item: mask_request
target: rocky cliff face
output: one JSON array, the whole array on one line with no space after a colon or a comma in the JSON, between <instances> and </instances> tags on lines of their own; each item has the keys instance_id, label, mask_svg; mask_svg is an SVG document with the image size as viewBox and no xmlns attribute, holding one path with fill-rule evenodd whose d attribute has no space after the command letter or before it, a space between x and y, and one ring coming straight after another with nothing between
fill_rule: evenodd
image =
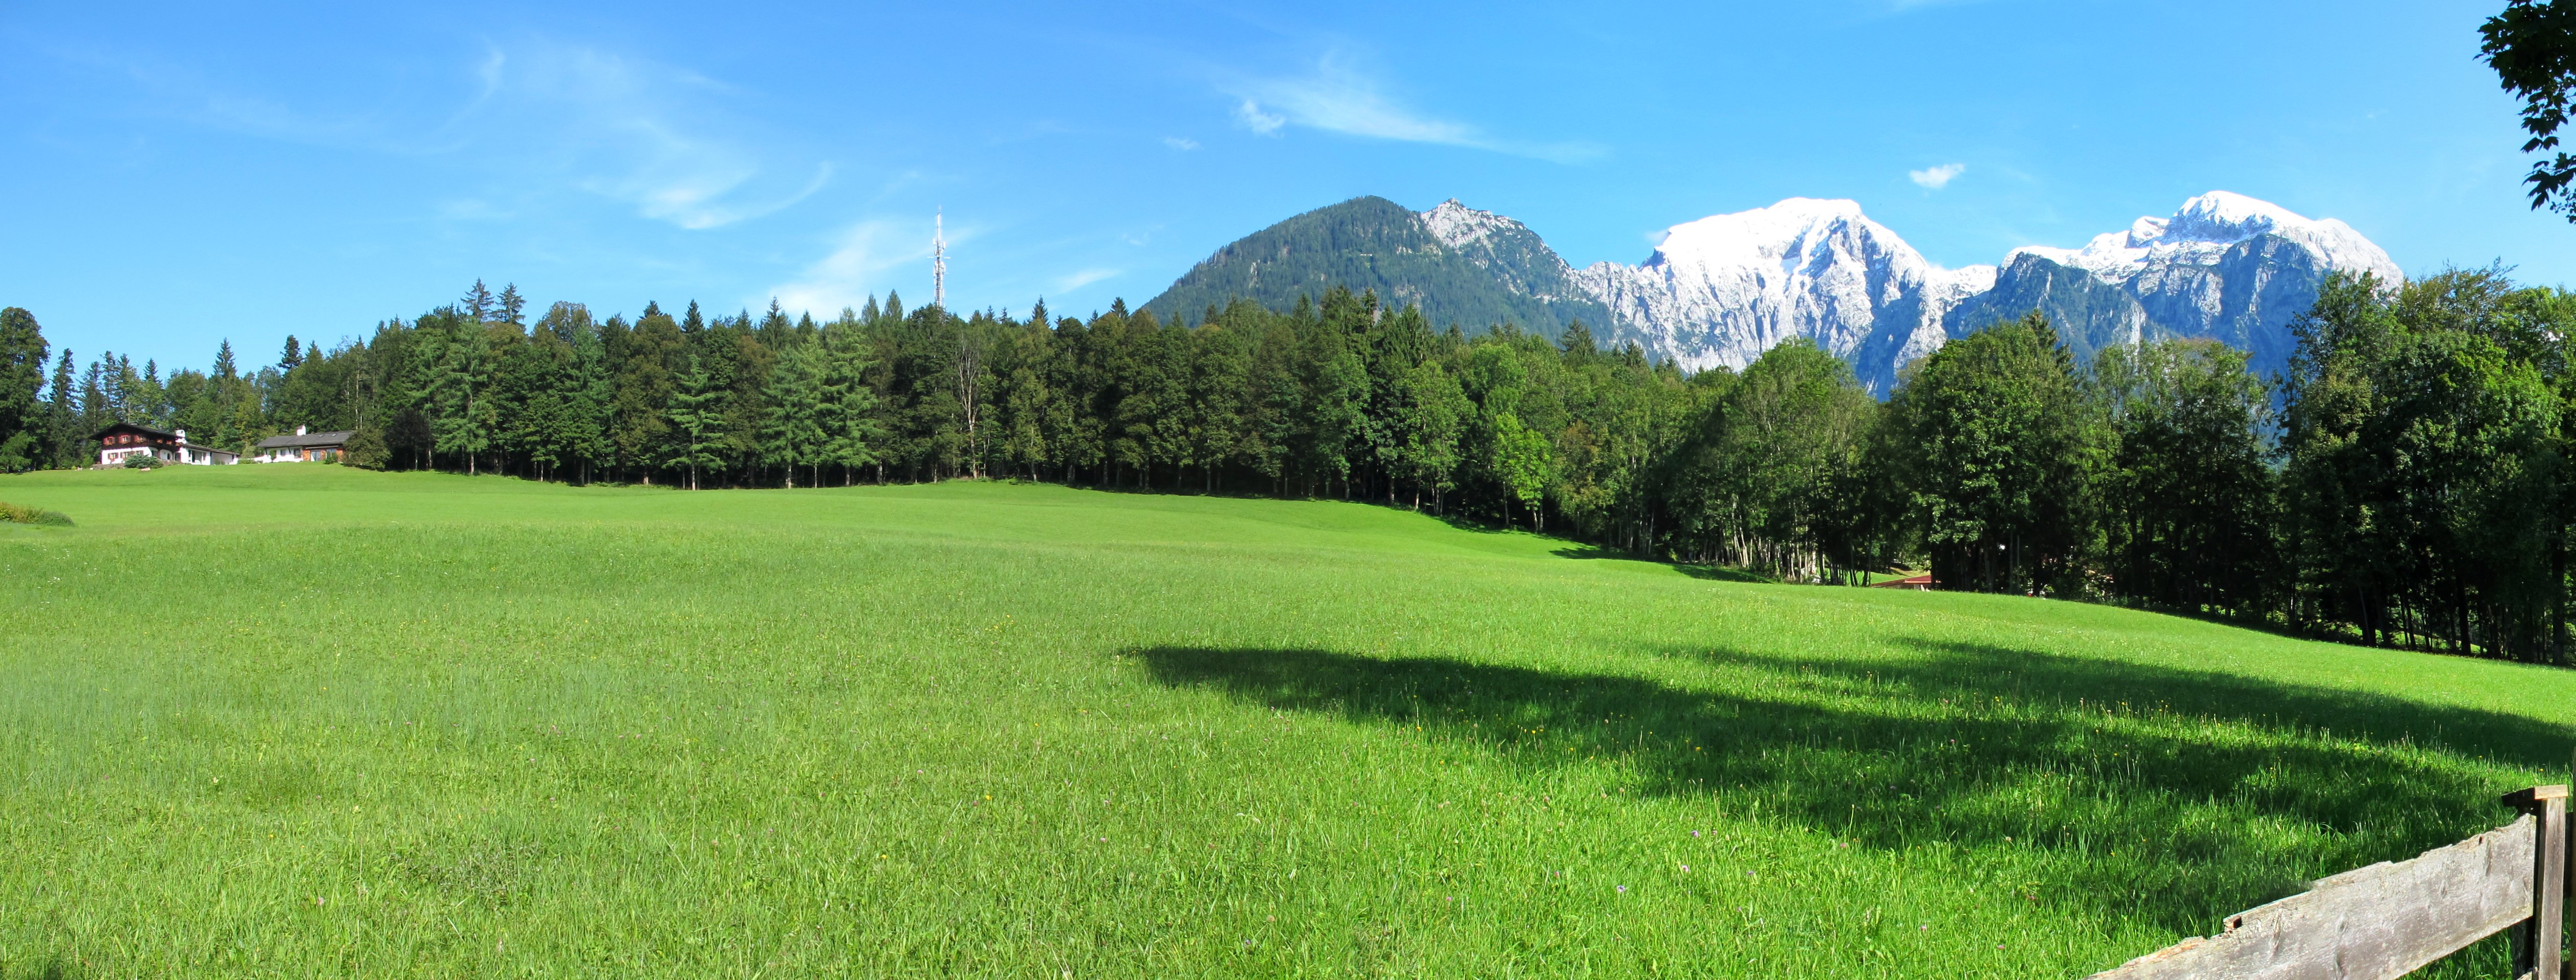
<instances>
[{"instance_id":1,"label":"rocky cliff face","mask_svg":"<svg viewBox=\"0 0 2576 980\"><path fill-rule=\"evenodd\" d=\"M1489 212L1472 209L1452 198L1419 215L1429 233L1455 254L1491 274L1504 291L1553 308L1559 323L1540 325L1552 329L1564 322L1580 319L1596 332L1609 329L1611 315L1592 293L1576 281L1574 271L1540 237L1518 221Z\"/></svg>"},{"instance_id":2,"label":"rocky cliff face","mask_svg":"<svg viewBox=\"0 0 2576 980\"><path fill-rule=\"evenodd\" d=\"M1472 333L1506 321L1551 336L1578 319L1607 345L1631 343L1691 370L1744 366L1785 339L1806 338L1851 363L1859 379L1881 395L1892 390L1902 367L1956 336L2037 310L2049 316L2079 361L2108 345L2174 337L2214 338L2250 351L2257 371L2278 371L2293 352L2288 325L2311 305L2325 276L2337 271L2401 280L2387 254L2341 221L2309 219L2241 194L2213 192L2192 198L2167 218L2146 217L2077 248L2026 247L2012 251L2001 264L1948 269L1932 263L1850 201L1793 198L1768 207L1677 224L1641 264L1599 263L1576 271L1520 222L1450 200L1418 214L1381 198L1360 198L1298 216L1226 246L1145 307L1161 316L1187 318L1239 296L1283 310L1334 285L1375 290L1392 304L1418 303L1436 326L1459 325Z\"/></svg>"},{"instance_id":3,"label":"rocky cliff face","mask_svg":"<svg viewBox=\"0 0 2576 980\"><path fill-rule=\"evenodd\" d=\"M2401 276L2384 251L2339 221L2306 219L2274 205L2225 191L2194 197L2168 218L2145 218L2076 249L2018 248L2002 265L1944 269L1925 260L1893 232L1865 217L1854 202L1800 199L1676 226L1641 265L1594 264L1576 277L1614 311L1616 340L1633 340L1690 368L1740 367L1782 340L1803 336L1847 360L1874 391L1887 392L1902 365L1971 330L2036 309L2050 316L2079 359L2106 345L2175 336L2216 338L2252 352L2258 371L2280 369L2293 347L2287 325L2313 302L2318 286L2329 272L2371 273L2391 283Z\"/></svg>"},{"instance_id":4,"label":"rocky cliff face","mask_svg":"<svg viewBox=\"0 0 2576 980\"><path fill-rule=\"evenodd\" d=\"M1893 372L1873 369L1938 347L1944 316L1955 304L1992 286L1993 266L1947 270L1931 264L1893 232L1866 217L1854 201L1796 199L1752 211L1710 217L1673 227L1646 262L1632 267L1603 261L1586 268L1576 277L1613 311L1615 341L1636 340L1653 356L1672 359L1687 368L1740 367L1783 340L1802 336L1861 367L1865 380Z\"/></svg>"},{"instance_id":5,"label":"rocky cliff face","mask_svg":"<svg viewBox=\"0 0 2576 980\"><path fill-rule=\"evenodd\" d=\"M2251 352L2257 371L2274 371L2284 366L2295 345L2287 325L2312 305L2320 283L2332 271L2373 275L2383 282L2402 282L2402 273L2383 250L2341 221L2308 219L2266 202L2222 190L2189 199L2169 218L2140 217L2127 231L2101 235L2079 249L2027 248L2016 250L2012 259L2035 258L2088 273L2099 283L2113 285L2137 303L2137 311L2120 315L2144 320L2131 334L2214 338ZM1953 335L1981 324L1973 321L1953 325Z\"/></svg>"}]
</instances>

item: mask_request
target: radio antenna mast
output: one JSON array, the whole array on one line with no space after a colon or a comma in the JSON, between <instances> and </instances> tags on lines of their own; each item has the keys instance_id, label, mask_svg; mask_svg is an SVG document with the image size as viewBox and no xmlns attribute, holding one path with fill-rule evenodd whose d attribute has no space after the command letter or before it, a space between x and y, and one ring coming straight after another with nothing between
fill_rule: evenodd
<instances>
[{"instance_id":1,"label":"radio antenna mast","mask_svg":"<svg viewBox=\"0 0 2576 980\"><path fill-rule=\"evenodd\" d=\"M944 214L935 211L934 223L933 258L933 270L934 282L933 305L944 309L944 279L945 271L944 248Z\"/></svg>"}]
</instances>

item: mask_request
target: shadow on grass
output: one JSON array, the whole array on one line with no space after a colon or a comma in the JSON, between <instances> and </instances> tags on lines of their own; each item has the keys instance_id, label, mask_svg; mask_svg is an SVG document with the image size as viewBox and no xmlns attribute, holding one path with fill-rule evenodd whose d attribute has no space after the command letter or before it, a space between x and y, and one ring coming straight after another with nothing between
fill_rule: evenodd
<instances>
[{"instance_id":1,"label":"shadow on grass","mask_svg":"<svg viewBox=\"0 0 2576 980\"><path fill-rule=\"evenodd\" d=\"M1581 560L1622 560L1670 567L1690 577L1707 580L1762 584L1779 584L1781 579L1752 570L1727 566L1701 565L1660 561L1620 550L1591 545L1570 545L1552 550L1552 554L1559 557Z\"/></svg>"},{"instance_id":2,"label":"shadow on grass","mask_svg":"<svg viewBox=\"0 0 2576 980\"><path fill-rule=\"evenodd\" d=\"M1971 644L1914 640L1908 660L1815 664L1726 651L1690 651L1739 675L1692 690L1648 679L1429 659L1378 659L1317 650L1165 647L1136 651L1160 684L1209 689L1268 708L1331 715L1356 723L1416 726L1532 770L1624 761L1642 795L1712 798L1729 812L1752 812L1889 852L1935 847L2012 853L1998 864L2030 879L1996 884L2022 901L2063 903L2192 935L2214 931L2221 916L2303 889L2307 881L2379 860L2402 859L2500 824L2511 816L2493 802L2516 778L2474 756L2533 766L2566 756L2568 730L2529 719L2200 673Z\"/></svg>"}]
</instances>

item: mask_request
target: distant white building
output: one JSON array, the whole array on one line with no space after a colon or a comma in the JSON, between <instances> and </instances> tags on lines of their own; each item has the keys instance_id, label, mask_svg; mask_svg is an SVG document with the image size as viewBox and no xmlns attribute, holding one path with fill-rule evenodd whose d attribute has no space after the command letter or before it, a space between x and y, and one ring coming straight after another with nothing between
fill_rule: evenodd
<instances>
[{"instance_id":1,"label":"distant white building","mask_svg":"<svg viewBox=\"0 0 2576 980\"><path fill-rule=\"evenodd\" d=\"M169 464L208 465L231 465L239 462L239 454L189 443L185 430L167 431L129 423L117 423L100 432L96 437L101 443L99 466L122 466L129 458L147 455Z\"/></svg>"},{"instance_id":2,"label":"distant white building","mask_svg":"<svg viewBox=\"0 0 2576 980\"><path fill-rule=\"evenodd\" d=\"M271 437L256 444L252 461L260 463L329 460L337 459L344 453L347 442L354 435L353 431L309 433L306 427L299 425L293 434Z\"/></svg>"}]
</instances>

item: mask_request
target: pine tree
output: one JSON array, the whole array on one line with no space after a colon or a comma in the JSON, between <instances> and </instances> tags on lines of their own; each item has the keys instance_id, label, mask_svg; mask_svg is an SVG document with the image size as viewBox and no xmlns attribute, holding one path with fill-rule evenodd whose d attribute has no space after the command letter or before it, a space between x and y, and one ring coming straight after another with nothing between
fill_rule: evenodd
<instances>
[{"instance_id":1,"label":"pine tree","mask_svg":"<svg viewBox=\"0 0 2576 980\"><path fill-rule=\"evenodd\" d=\"M39 397L44 387L49 348L33 315L21 307L0 308L0 473L15 473L43 466L45 413Z\"/></svg>"},{"instance_id":2,"label":"pine tree","mask_svg":"<svg viewBox=\"0 0 2576 980\"><path fill-rule=\"evenodd\" d=\"M463 314L475 323L487 322L497 305L495 297L490 293L483 281L478 278L463 298L460 309Z\"/></svg>"},{"instance_id":3,"label":"pine tree","mask_svg":"<svg viewBox=\"0 0 2576 980\"><path fill-rule=\"evenodd\" d=\"M684 367L688 341L674 320L649 303L644 314L629 331L615 318L609 320L607 354L616 396L607 417L618 468L637 468L648 486L654 472L667 463L670 431L667 411L677 371Z\"/></svg>"},{"instance_id":4,"label":"pine tree","mask_svg":"<svg viewBox=\"0 0 2576 980\"><path fill-rule=\"evenodd\" d=\"M522 316L526 301L517 291L514 283L506 284L504 289L495 302L499 315L499 321L515 325L524 325Z\"/></svg>"},{"instance_id":5,"label":"pine tree","mask_svg":"<svg viewBox=\"0 0 2576 980\"><path fill-rule=\"evenodd\" d=\"M499 405L492 392L498 367L480 322L454 320L431 328L436 345L430 366L429 392L435 412L431 425L434 452L463 454L470 476L478 473L480 455L494 447L499 431Z\"/></svg>"},{"instance_id":6,"label":"pine tree","mask_svg":"<svg viewBox=\"0 0 2576 980\"><path fill-rule=\"evenodd\" d=\"M706 370L701 358L693 351L689 356L687 369L676 379L677 383L671 395L668 413L677 442L673 462L687 469L689 490L699 489L699 475L702 469L715 467L723 462L717 451L723 437L723 413L718 406L723 390Z\"/></svg>"},{"instance_id":7,"label":"pine tree","mask_svg":"<svg viewBox=\"0 0 2576 980\"><path fill-rule=\"evenodd\" d=\"M80 428L86 438L93 436L109 425L118 420L110 391L111 382L103 358L89 362L83 376L81 404L82 412Z\"/></svg>"},{"instance_id":8,"label":"pine tree","mask_svg":"<svg viewBox=\"0 0 2576 980\"><path fill-rule=\"evenodd\" d=\"M503 407L504 430L503 446L520 454L535 471L537 479L551 479L571 454L568 444L572 416L571 387L563 379L571 351L553 332L541 330L528 342L511 341L500 361L498 395Z\"/></svg>"},{"instance_id":9,"label":"pine tree","mask_svg":"<svg viewBox=\"0 0 2576 980\"><path fill-rule=\"evenodd\" d=\"M824 462L829 438L824 424L823 381L828 367L826 354L819 343L807 342L794 345L781 355L765 387L767 410L760 436L761 461L784 469L786 486L794 488L796 466L810 466L816 470L815 483L819 484L819 466Z\"/></svg>"},{"instance_id":10,"label":"pine tree","mask_svg":"<svg viewBox=\"0 0 2576 980\"><path fill-rule=\"evenodd\" d=\"M80 430L80 409L75 384L73 352L67 348L60 352L52 378L48 417L48 465L63 467L79 466L83 464L81 448L86 436Z\"/></svg>"},{"instance_id":11,"label":"pine tree","mask_svg":"<svg viewBox=\"0 0 2576 980\"><path fill-rule=\"evenodd\" d=\"M878 418L876 392L868 383L867 374L874 365L866 339L855 325L838 325L824 332L825 365L817 391L820 409L818 421L826 428L823 460L843 467L845 486L852 481L858 468L879 462L878 445L885 432Z\"/></svg>"},{"instance_id":12,"label":"pine tree","mask_svg":"<svg viewBox=\"0 0 2576 980\"><path fill-rule=\"evenodd\" d=\"M608 369L606 344L601 329L583 329L571 338L572 358L568 381L572 387L567 425L567 440L572 456L582 464L581 482L590 483L593 468L612 465L615 450L610 438L616 405L615 375Z\"/></svg>"}]
</instances>

